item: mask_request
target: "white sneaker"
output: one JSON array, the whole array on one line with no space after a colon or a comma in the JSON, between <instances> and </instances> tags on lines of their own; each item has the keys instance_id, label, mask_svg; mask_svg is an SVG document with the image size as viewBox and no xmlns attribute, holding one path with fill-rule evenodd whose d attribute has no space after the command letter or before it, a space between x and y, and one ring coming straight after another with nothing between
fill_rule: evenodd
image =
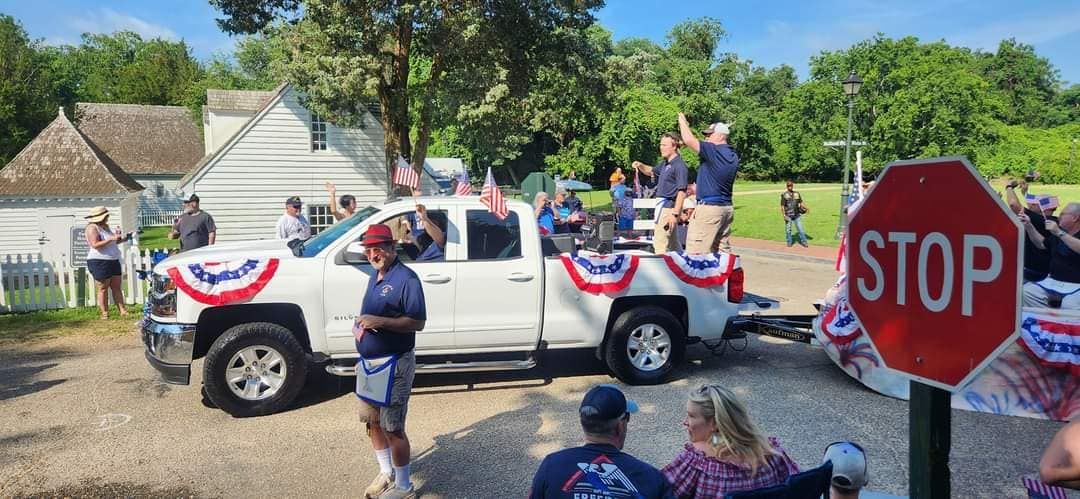
<instances>
[{"instance_id":1,"label":"white sneaker","mask_svg":"<svg viewBox=\"0 0 1080 499\"><path fill-rule=\"evenodd\" d=\"M395 483L392 474L380 472L368 487L364 490L364 499L375 499L380 497L384 492L393 487Z\"/></svg>"},{"instance_id":2,"label":"white sneaker","mask_svg":"<svg viewBox=\"0 0 1080 499\"><path fill-rule=\"evenodd\" d=\"M379 499L413 499L416 497L412 486L408 489L401 489L395 486L394 486L379 496Z\"/></svg>"}]
</instances>

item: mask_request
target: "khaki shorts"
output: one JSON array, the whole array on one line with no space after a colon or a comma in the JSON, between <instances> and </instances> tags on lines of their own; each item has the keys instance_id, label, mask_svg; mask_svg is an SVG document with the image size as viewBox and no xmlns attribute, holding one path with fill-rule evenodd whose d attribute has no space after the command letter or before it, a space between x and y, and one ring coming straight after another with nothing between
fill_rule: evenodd
<instances>
[{"instance_id":1,"label":"khaki shorts","mask_svg":"<svg viewBox=\"0 0 1080 499\"><path fill-rule=\"evenodd\" d=\"M362 405L360 412L361 422L380 426L386 432L395 433L404 431L409 399L415 375L416 364L414 351L410 351L400 356L395 367L394 380L391 390L390 405L382 407L371 404L362 399L358 399Z\"/></svg>"},{"instance_id":2,"label":"khaki shorts","mask_svg":"<svg viewBox=\"0 0 1080 499\"><path fill-rule=\"evenodd\" d=\"M654 228L653 241L654 253L659 255L671 251L681 251L681 244L675 234L677 223L671 225L666 232L663 227L670 214L674 213L674 208L662 208L660 212L660 217Z\"/></svg>"},{"instance_id":3,"label":"khaki shorts","mask_svg":"<svg viewBox=\"0 0 1080 499\"><path fill-rule=\"evenodd\" d=\"M722 206L698 204L690 218L687 234L687 252L693 254L701 254L715 252L719 249L730 253L730 237L732 224L734 217L734 206Z\"/></svg>"}]
</instances>

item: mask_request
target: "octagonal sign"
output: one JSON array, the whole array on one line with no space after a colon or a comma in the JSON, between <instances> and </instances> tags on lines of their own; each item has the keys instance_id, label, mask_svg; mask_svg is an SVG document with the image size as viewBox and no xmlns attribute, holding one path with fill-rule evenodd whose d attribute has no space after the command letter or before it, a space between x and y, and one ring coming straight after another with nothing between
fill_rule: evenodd
<instances>
[{"instance_id":1,"label":"octagonal sign","mask_svg":"<svg viewBox=\"0 0 1080 499\"><path fill-rule=\"evenodd\" d=\"M1018 219L963 156L894 162L888 165L850 220L847 241L849 303L886 367L926 384L956 392L1019 337L1023 234Z\"/></svg>"}]
</instances>

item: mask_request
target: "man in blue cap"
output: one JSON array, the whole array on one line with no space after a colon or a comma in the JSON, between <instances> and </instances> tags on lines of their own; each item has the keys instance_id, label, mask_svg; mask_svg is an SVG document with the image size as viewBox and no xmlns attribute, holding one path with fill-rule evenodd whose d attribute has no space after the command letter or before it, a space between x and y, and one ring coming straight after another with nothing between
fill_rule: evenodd
<instances>
[{"instance_id":1,"label":"man in blue cap","mask_svg":"<svg viewBox=\"0 0 1080 499\"><path fill-rule=\"evenodd\" d=\"M587 392L580 406L579 415L586 441L585 445L556 452L545 457L534 476L529 495L529 499L550 498L604 497L623 498L674 498L670 485L657 469L623 452L630 415L638 410L637 403L627 399L621 390L613 385L603 384L594 387Z\"/></svg>"}]
</instances>

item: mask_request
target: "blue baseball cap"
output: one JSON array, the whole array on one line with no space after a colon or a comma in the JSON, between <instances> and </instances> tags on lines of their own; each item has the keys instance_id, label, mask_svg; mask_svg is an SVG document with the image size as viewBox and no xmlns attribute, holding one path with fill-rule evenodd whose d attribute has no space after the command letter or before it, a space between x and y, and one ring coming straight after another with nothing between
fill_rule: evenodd
<instances>
[{"instance_id":1,"label":"blue baseball cap","mask_svg":"<svg viewBox=\"0 0 1080 499\"><path fill-rule=\"evenodd\" d=\"M639 409L637 403L627 398L619 388L611 384L601 384L590 389L583 398L579 411L581 417L593 420L608 421L622 417L628 413L636 413Z\"/></svg>"}]
</instances>

